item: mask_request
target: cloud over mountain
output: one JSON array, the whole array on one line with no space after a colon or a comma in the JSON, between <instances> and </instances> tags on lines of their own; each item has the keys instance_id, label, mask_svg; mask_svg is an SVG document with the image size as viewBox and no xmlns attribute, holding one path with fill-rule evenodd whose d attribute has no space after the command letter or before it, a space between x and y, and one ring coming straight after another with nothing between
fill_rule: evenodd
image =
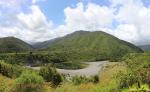
<instances>
[{"instance_id":1,"label":"cloud over mountain","mask_svg":"<svg viewBox=\"0 0 150 92\"><path fill-rule=\"evenodd\" d=\"M94 3L90 2L86 4L85 5L84 0L76 4L76 6L69 6L64 9L64 14L65 18L63 23L59 25L54 24L53 20L49 20L45 14L43 12L37 2L44 1L46 2L46 0L33 0L32 2L28 0L0 0L0 37L9 36L13 36L18 37L24 40L29 42L33 42L42 41L58 37L71 33L77 30L87 30L94 31L101 30L116 36L120 38L121 39L131 42L135 44L143 44L150 43L150 29L149 31L150 22L149 24L150 18L150 7L145 6L143 2L140 0L109 0L110 4L108 5L102 5L104 6Z\"/></svg>"}]
</instances>

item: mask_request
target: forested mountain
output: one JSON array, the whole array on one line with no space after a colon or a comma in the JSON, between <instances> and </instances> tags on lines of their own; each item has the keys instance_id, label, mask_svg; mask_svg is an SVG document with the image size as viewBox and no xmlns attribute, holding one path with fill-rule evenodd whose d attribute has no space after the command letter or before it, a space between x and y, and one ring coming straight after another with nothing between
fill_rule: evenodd
<instances>
[{"instance_id":1,"label":"forested mountain","mask_svg":"<svg viewBox=\"0 0 150 92\"><path fill-rule=\"evenodd\" d=\"M143 51L139 48L130 43L123 41L111 35L101 31L90 32L88 31L78 31L63 37L56 40L45 49L44 50L52 52L62 52L69 53L70 58L71 57L83 59L83 58L94 59L102 59L119 57L125 55L127 53L137 52L141 52Z\"/></svg>"},{"instance_id":2,"label":"forested mountain","mask_svg":"<svg viewBox=\"0 0 150 92\"><path fill-rule=\"evenodd\" d=\"M0 38L0 53L4 53L15 52L22 52L32 50L32 46L25 42L17 38L13 37L3 37L5 38Z\"/></svg>"}]
</instances>

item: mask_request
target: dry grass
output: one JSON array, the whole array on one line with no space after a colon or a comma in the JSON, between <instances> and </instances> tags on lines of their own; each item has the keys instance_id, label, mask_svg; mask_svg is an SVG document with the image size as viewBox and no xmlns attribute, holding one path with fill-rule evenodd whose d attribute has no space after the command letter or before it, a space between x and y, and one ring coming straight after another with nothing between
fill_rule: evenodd
<instances>
[{"instance_id":1,"label":"dry grass","mask_svg":"<svg viewBox=\"0 0 150 92\"><path fill-rule=\"evenodd\" d=\"M125 64L118 62L109 62L104 68L102 72L100 74L100 85L103 86L107 86L110 81L111 83L111 81L116 79L114 79L114 75L115 75L119 72L121 71L126 72L126 68Z\"/></svg>"},{"instance_id":2,"label":"dry grass","mask_svg":"<svg viewBox=\"0 0 150 92\"><path fill-rule=\"evenodd\" d=\"M1 75L0 76L0 92L11 92L11 89L14 83L14 80Z\"/></svg>"},{"instance_id":3,"label":"dry grass","mask_svg":"<svg viewBox=\"0 0 150 92\"><path fill-rule=\"evenodd\" d=\"M109 62L104 68L102 72L100 74L100 81L99 85L95 86L95 87L93 90L92 88L90 92L111 92L113 89L114 91L113 92L116 92L116 89L118 85L117 80L114 76L119 72L121 71L125 72L126 71L126 67L123 63L117 62Z\"/></svg>"}]
</instances>

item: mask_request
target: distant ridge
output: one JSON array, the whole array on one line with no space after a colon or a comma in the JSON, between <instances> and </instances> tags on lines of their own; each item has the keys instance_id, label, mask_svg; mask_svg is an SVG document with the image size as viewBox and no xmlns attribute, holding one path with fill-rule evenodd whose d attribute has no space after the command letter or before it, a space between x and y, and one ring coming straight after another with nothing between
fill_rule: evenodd
<instances>
[{"instance_id":1,"label":"distant ridge","mask_svg":"<svg viewBox=\"0 0 150 92\"><path fill-rule=\"evenodd\" d=\"M0 53L4 53L17 52L21 52L28 51L33 49L32 46L25 42L17 38L13 37L3 37L5 38L0 38Z\"/></svg>"},{"instance_id":2,"label":"distant ridge","mask_svg":"<svg viewBox=\"0 0 150 92\"><path fill-rule=\"evenodd\" d=\"M31 45L35 48L33 49L38 49L36 50L41 49L42 49L46 48L52 44L54 43L52 42L54 42L60 39L61 38L54 38L56 39L49 40L42 42L38 42Z\"/></svg>"},{"instance_id":3,"label":"distant ridge","mask_svg":"<svg viewBox=\"0 0 150 92\"><path fill-rule=\"evenodd\" d=\"M143 50L150 50L150 44L146 45L137 46Z\"/></svg>"}]
</instances>

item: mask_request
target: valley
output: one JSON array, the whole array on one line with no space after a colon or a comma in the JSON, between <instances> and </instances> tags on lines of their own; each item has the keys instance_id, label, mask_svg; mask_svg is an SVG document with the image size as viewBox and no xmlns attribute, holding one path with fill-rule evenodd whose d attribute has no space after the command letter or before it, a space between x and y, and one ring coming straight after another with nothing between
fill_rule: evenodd
<instances>
[{"instance_id":1,"label":"valley","mask_svg":"<svg viewBox=\"0 0 150 92\"><path fill-rule=\"evenodd\" d=\"M150 92L150 20L150 0L0 0L0 92Z\"/></svg>"},{"instance_id":2,"label":"valley","mask_svg":"<svg viewBox=\"0 0 150 92\"><path fill-rule=\"evenodd\" d=\"M1 80L0 87L0 92L80 92L78 91L85 92L141 92L142 89L144 92L148 92L150 89L150 80L149 76L150 72L150 51L144 51L140 48L128 42L121 40L118 38L107 33L100 31L91 32L87 31L80 30L65 36L51 40L33 44L29 44L19 39L14 37L10 37L0 38L0 82Z\"/></svg>"}]
</instances>

